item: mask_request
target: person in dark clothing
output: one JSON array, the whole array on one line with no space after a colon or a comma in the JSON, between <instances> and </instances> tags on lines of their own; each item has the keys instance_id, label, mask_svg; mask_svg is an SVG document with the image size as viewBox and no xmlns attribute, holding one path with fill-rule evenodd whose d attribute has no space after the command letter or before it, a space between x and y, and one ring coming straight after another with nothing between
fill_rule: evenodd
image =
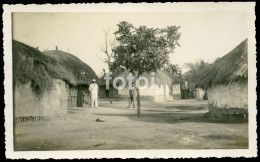
<instances>
[{"instance_id":1,"label":"person in dark clothing","mask_svg":"<svg viewBox=\"0 0 260 162\"><path fill-rule=\"evenodd\" d=\"M126 108L130 108L133 102L133 108L135 108L135 97L136 99L135 90L135 85L133 82L132 85L133 89L129 89L129 100L128 107Z\"/></svg>"}]
</instances>

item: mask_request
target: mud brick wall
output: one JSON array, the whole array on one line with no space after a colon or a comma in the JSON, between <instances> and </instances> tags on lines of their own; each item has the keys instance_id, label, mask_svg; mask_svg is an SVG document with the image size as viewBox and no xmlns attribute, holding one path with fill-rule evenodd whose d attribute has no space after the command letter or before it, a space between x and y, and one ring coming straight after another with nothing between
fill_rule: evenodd
<instances>
[{"instance_id":1,"label":"mud brick wall","mask_svg":"<svg viewBox=\"0 0 260 162\"><path fill-rule=\"evenodd\" d=\"M221 85L215 86L209 89L208 92L209 112L210 114L214 114L216 116L227 115L232 116L247 115L248 111L248 84L246 83L236 83L232 84L226 85Z\"/></svg>"},{"instance_id":2,"label":"mud brick wall","mask_svg":"<svg viewBox=\"0 0 260 162\"><path fill-rule=\"evenodd\" d=\"M15 86L14 95L14 118L16 119L27 120L27 118L31 120L37 120L45 118L62 117L66 116L68 108L68 89L64 81L58 80L54 80L54 86L51 92L47 93L46 91L41 98L37 98L33 92L32 91L29 84L25 85L23 85Z\"/></svg>"}]
</instances>

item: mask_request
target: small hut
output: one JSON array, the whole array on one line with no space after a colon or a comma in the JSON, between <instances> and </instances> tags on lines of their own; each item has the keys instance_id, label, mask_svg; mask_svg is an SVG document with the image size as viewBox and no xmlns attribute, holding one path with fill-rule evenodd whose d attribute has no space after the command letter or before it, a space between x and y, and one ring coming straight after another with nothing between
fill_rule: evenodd
<instances>
[{"instance_id":1,"label":"small hut","mask_svg":"<svg viewBox=\"0 0 260 162\"><path fill-rule=\"evenodd\" d=\"M69 53L61 51L56 47L56 50L46 51L45 50L44 54L54 59L61 66L62 66L65 71L64 72L60 72L60 74L65 81L69 81L67 83L69 87L69 106L72 107L80 107L87 106L89 98L89 93L88 88L92 81L92 79L96 79L99 85L99 79L95 73L92 68L75 56ZM62 74L64 73L65 75Z\"/></svg>"},{"instance_id":2,"label":"small hut","mask_svg":"<svg viewBox=\"0 0 260 162\"><path fill-rule=\"evenodd\" d=\"M185 79L183 79L180 85L181 93L181 99L192 99L196 98L201 99L205 97L205 93L203 89L196 84L195 85L195 81L188 81Z\"/></svg>"},{"instance_id":3,"label":"small hut","mask_svg":"<svg viewBox=\"0 0 260 162\"><path fill-rule=\"evenodd\" d=\"M181 83L183 82L183 78L182 80L181 76L175 75L166 71L163 71L163 73L168 74L166 75L170 77L172 81L171 92L172 97L174 100L181 99Z\"/></svg>"},{"instance_id":4,"label":"small hut","mask_svg":"<svg viewBox=\"0 0 260 162\"><path fill-rule=\"evenodd\" d=\"M203 71L202 71L200 76L201 80L197 83L207 89L208 100L209 106L209 115L216 116L216 117L223 116L247 116L248 110L248 53L247 49L248 47L248 43L247 39L246 39L226 55L219 59L209 66Z\"/></svg>"},{"instance_id":5,"label":"small hut","mask_svg":"<svg viewBox=\"0 0 260 162\"><path fill-rule=\"evenodd\" d=\"M200 81L200 79L197 75L201 72L200 71L199 69L190 69L192 70L188 71L182 75L181 90L181 99L192 99L196 98L200 99L205 98L205 93L203 89L195 83L198 81Z\"/></svg>"},{"instance_id":6,"label":"small hut","mask_svg":"<svg viewBox=\"0 0 260 162\"><path fill-rule=\"evenodd\" d=\"M148 79L149 85L146 89L140 89L140 95L142 100L155 101L169 101L180 98L180 79L174 76L171 76L169 73L159 70L152 75L151 73L145 73L141 76L139 77L144 77ZM126 84L125 88L118 91L119 95L119 97L124 99L129 97L129 89L127 79L129 73L130 72L126 71L119 76L122 77L126 80ZM151 78L154 77L154 84L155 82L154 88L151 84ZM144 82L142 79L140 82L140 86L144 86ZM137 78L133 79L136 80L136 79Z\"/></svg>"},{"instance_id":7,"label":"small hut","mask_svg":"<svg viewBox=\"0 0 260 162\"><path fill-rule=\"evenodd\" d=\"M116 76L112 74L113 75L109 77L113 78L109 81L109 87L107 90L106 85L106 81L104 77L106 76L106 74L100 78L99 91L99 98L104 99L117 99L119 98L118 91L117 89L113 87L113 80Z\"/></svg>"},{"instance_id":8,"label":"small hut","mask_svg":"<svg viewBox=\"0 0 260 162\"><path fill-rule=\"evenodd\" d=\"M94 72L91 73L91 68L87 66L82 64L81 60L74 59L75 62L71 61L72 60L68 58L67 66L61 58L54 58L42 53L42 52L23 43L14 40L12 41L13 59L13 86L14 94L14 118L16 121L35 120L46 118L66 117L67 112L68 108L68 98L71 87L75 86L79 86L83 84L89 83L92 78L97 78ZM77 75L79 70L83 70L91 74L87 76L83 76ZM78 65L76 69L76 64Z\"/></svg>"}]
</instances>

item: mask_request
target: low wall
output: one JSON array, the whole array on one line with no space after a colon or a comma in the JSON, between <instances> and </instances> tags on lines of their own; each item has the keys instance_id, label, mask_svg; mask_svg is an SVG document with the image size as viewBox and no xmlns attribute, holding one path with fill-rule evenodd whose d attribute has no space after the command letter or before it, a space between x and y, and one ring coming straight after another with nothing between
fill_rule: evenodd
<instances>
[{"instance_id":1,"label":"low wall","mask_svg":"<svg viewBox=\"0 0 260 162\"><path fill-rule=\"evenodd\" d=\"M232 116L237 116L241 115L243 116L247 116L248 110L248 87L247 83L235 83L237 84L222 85L218 85L213 87L208 90L208 94L209 112L211 114L215 114L212 116L223 116L227 115Z\"/></svg>"},{"instance_id":2,"label":"low wall","mask_svg":"<svg viewBox=\"0 0 260 162\"><path fill-rule=\"evenodd\" d=\"M48 118L59 117L63 117L67 114L68 106L68 91L66 85L63 81L59 80L54 80L54 86L53 90L49 93L44 93L42 97L40 99L35 96L32 91L29 84L25 85L21 85L17 86L16 84L14 91L14 118L23 120L27 117L32 120L37 119Z\"/></svg>"}]
</instances>

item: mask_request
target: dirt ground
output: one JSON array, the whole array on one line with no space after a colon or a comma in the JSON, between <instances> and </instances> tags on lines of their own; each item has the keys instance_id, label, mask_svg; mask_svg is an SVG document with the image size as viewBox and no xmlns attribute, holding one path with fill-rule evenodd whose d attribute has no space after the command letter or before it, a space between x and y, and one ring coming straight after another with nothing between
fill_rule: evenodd
<instances>
[{"instance_id":1,"label":"dirt ground","mask_svg":"<svg viewBox=\"0 0 260 162\"><path fill-rule=\"evenodd\" d=\"M17 123L14 128L15 151L60 150L107 150L122 149L126 150L135 149L233 149L248 148L248 125L247 121L231 119L210 119L203 116L207 111L207 101L201 100L175 100L175 101L160 103L142 102L141 117L136 117L136 109L130 108L126 108L127 101L114 101L111 105L109 101L100 101L100 108L70 108L67 120L55 120ZM103 122L96 122L97 118L105 121Z\"/></svg>"}]
</instances>

